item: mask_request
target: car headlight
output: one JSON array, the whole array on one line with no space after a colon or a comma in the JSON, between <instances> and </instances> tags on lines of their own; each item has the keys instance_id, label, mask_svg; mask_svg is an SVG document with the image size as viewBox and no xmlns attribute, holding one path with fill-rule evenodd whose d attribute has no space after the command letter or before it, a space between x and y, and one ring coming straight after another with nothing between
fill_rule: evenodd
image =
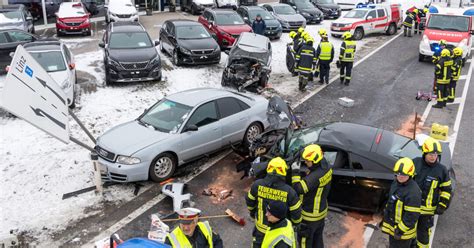
<instances>
[{"instance_id":1,"label":"car headlight","mask_svg":"<svg viewBox=\"0 0 474 248\"><path fill-rule=\"evenodd\" d=\"M69 88L71 85L71 84L70 80L67 79L63 81L60 87L64 90Z\"/></svg>"},{"instance_id":2,"label":"car headlight","mask_svg":"<svg viewBox=\"0 0 474 248\"><path fill-rule=\"evenodd\" d=\"M134 157L124 156L121 155L117 157L117 163L129 165L137 164L141 162L142 161L138 158Z\"/></svg>"},{"instance_id":3,"label":"car headlight","mask_svg":"<svg viewBox=\"0 0 474 248\"><path fill-rule=\"evenodd\" d=\"M157 56L151 60L150 64L159 64L160 62L160 58L161 57Z\"/></svg>"},{"instance_id":4,"label":"car headlight","mask_svg":"<svg viewBox=\"0 0 474 248\"><path fill-rule=\"evenodd\" d=\"M429 40L427 36L425 35L423 35L423 42L428 45L429 45Z\"/></svg>"},{"instance_id":5,"label":"car headlight","mask_svg":"<svg viewBox=\"0 0 474 248\"><path fill-rule=\"evenodd\" d=\"M312 15L308 13L304 12L300 12L303 16L308 17L312 17Z\"/></svg>"},{"instance_id":6,"label":"car headlight","mask_svg":"<svg viewBox=\"0 0 474 248\"><path fill-rule=\"evenodd\" d=\"M115 67L120 67L120 64L116 61L110 58L108 60L109 65L111 65Z\"/></svg>"},{"instance_id":7,"label":"car headlight","mask_svg":"<svg viewBox=\"0 0 474 248\"><path fill-rule=\"evenodd\" d=\"M180 47L180 51L185 54L187 55L191 55L192 54L190 50L182 47Z\"/></svg>"},{"instance_id":8,"label":"car headlight","mask_svg":"<svg viewBox=\"0 0 474 248\"><path fill-rule=\"evenodd\" d=\"M215 53L219 52L220 54L221 51L219 46L217 46L214 50L213 52Z\"/></svg>"}]
</instances>

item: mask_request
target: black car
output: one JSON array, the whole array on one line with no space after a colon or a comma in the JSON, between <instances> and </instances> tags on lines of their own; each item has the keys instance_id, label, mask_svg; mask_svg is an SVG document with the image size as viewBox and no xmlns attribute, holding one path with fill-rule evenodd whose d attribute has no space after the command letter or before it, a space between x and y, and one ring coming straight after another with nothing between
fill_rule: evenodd
<instances>
[{"instance_id":1,"label":"black car","mask_svg":"<svg viewBox=\"0 0 474 248\"><path fill-rule=\"evenodd\" d=\"M0 5L0 29L20 29L31 33L35 33L34 25L33 22L33 18L31 14L25 5L21 4L14 4L10 5Z\"/></svg>"},{"instance_id":2,"label":"black car","mask_svg":"<svg viewBox=\"0 0 474 248\"><path fill-rule=\"evenodd\" d=\"M81 0L81 1L85 7L88 12L92 15L97 15L99 12L99 5L98 0Z\"/></svg>"},{"instance_id":3,"label":"black car","mask_svg":"<svg viewBox=\"0 0 474 248\"><path fill-rule=\"evenodd\" d=\"M5 30L0 30L0 74L3 74L7 71L5 70L6 66L10 65L12 58L9 54L15 52L18 45L22 45L26 43L32 42L38 39L38 37L30 33L17 29L7 29Z\"/></svg>"},{"instance_id":4,"label":"black car","mask_svg":"<svg viewBox=\"0 0 474 248\"><path fill-rule=\"evenodd\" d=\"M236 11L249 26L252 26L253 21L255 20L257 15L260 14L261 18L265 21L266 27L264 35L272 39L278 39L281 37L283 29L279 21L270 13L264 8L259 6L240 6Z\"/></svg>"},{"instance_id":5,"label":"black car","mask_svg":"<svg viewBox=\"0 0 474 248\"><path fill-rule=\"evenodd\" d=\"M102 42L99 43L99 47L104 48L104 53L105 79L107 85L113 82L127 82L161 80L161 60L155 46L159 45L159 41L153 41L142 25L137 22L113 22L108 25L103 37Z\"/></svg>"},{"instance_id":6,"label":"black car","mask_svg":"<svg viewBox=\"0 0 474 248\"><path fill-rule=\"evenodd\" d=\"M305 18L308 24L311 23L320 23L324 18L323 13L311 3L307 0L280 0L280 3L284 3L289 5L291 6L300 14Z\"/></svg>"},{"instance_id":7,"label":"black car","mask_svg":"<svg viewBox=\"0 0 474 248\"><path fill-rule=\"evenodd\" d=\"M393 167L396 161L402 157L416 158L421 156L421 147L417 141L383 129L351 123L337 122L336 123L324 124L296 130L288 129L276 129L261 134L251 146L250 154L257 152L262 160L267 160L276 156L281 156L290 164L300 158L301 149L310 144L319 144L324 152L324 158L333 169L333 175L331 189L329 195L329 202L332 206L370 212L378 212L383 208L387 199L390 186L394 178ZM455 175L451 163L450 149L448 143L442 143L443 153L440 160L448 169L451 178L455 183ZM254 163L252 167L258 177L265 172L266 163Z\"/></svg>"},{"instance_id":8,"label":"black car","mask_svg":"<svg viewBox=\"0 0 474 248\"><path fill-rule=\"evenodd\" d=\"M323 12L324 18L333 18L338 19L341 15L341 9L339 5L332 0L310 0L313 4L316 7Z\"/></svg>"},{"instance_id":9,"label":"black car","mask_svg":"<svg viewBox=\"0 0 474 248\"><path fill-rule=\"evenodd\" d=\"M175 65L188 64L208 64L219 63L221 56L221 51L218 44L208 31L199 22L183 19L165 21L160 30L160 50L172 56L172 60Z\"/></svg>"}]
</instances>

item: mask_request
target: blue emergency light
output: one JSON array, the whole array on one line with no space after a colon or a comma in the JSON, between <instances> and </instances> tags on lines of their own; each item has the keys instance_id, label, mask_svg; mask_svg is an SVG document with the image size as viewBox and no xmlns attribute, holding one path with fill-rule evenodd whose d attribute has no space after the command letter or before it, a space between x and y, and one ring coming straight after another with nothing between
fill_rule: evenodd
<instances>
[{"instance_id":1,"label":"blue emergency light","mask_svg":"<svg viewBox=\"0 0 474 248\"><path fill-rule=\"evenodd\" d=\"M355 7L358 8L370 8L375 9L376 7L376 5L372 4L364 4L360 3Z\"/></svg>"},{"instance_id":2,"label":"blue emergency light","mask_svg":"<svg viewBox=\"0 0 474 248\"><path fill-rule=\"evenodd\" d=\"M474 8L471 8L467 10L463 13L463 15L474 16Z\"/></svg>"},{"instance_id":3,"label":"blue emergency light","mask_svg":"<svg viewBox=\"0 0 474 248\"><path fill-rule=\"evenodd\" d=\"M436 6L430 6L429 9L429 13L439 13L439 11Z\"/></svg>"}]
</instances>

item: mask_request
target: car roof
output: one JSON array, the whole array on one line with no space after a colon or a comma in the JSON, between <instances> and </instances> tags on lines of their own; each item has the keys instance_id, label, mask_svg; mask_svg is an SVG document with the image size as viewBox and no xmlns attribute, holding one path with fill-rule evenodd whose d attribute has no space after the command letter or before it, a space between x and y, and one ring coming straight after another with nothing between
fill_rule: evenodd
<instances>
[{"instance_id":1,"label":"car roof","mask_svg":"<svg viewBox=\"0 0 474 248\"><path fill-rule=\"evenodd\" d=\"M139 23L135 22L113 22L108 25L111 25L111 32L145 32L145 30L143 26Z\"/></svg>"},{"instance_id":2,"label":"car roof","mask_svg":"<svg viewBox=\"0 0 474 248\"><path fill-rule=\"evenodd\" d=\"M318 143L322 143L333 144L348 151L356 151L359 153L366 153L370 152L376 136L378 128L373 127L359 124L342 122L329 123L331 124L326 125L324 129L319 136Z\"/></svg>"},{"instance_id":3,"label":"car roof","mask_svg":"<svg viewBox=\"0 0 474 248\"><path fill-rule=\"evenodd\" d=\"M273 7L276 6L290 6L288 4L280 3L266 3L263 5L268 5Z\"/></svg>"},{"instance_id":4,"label":"car roof","mask_svg":"<svg viewBox=\"0 0 474 248\"><path fill-rule=\"evenodd\" d=\"M198 25L203 25L200 23L192 20L186 19L171 19L166 21L173 23L173 25L177 26L181 26Z\"/></svg>"},{"instance_id":5,"label":"car roof","mask_svg":"<svg viewBox=\"0 0 474 248\"><path fill-rule=\"evenodd\" d=\"M263 10L261 9L265 10L262 6L240 6L243 8L249 10Z\"/></svg>"},{"instance_id":6,"label":"car roof","mask_svg":"<svg viewBox=\"0 0 474 248\"><path fill-rule=\"evenodd\" d=\"M58 40L40 40L38 41L27 43L23 45L26 50L29 51L55 51L53 50L61 51L61 42Z\"/></svg>"},{"instance_id":7,"label":"car roof","mask_svg":"<svg viewBox=\"0 0 474 248\"><path fill-rule=\"evenodd\" d=\"M194 107L200 104L200 103L214 99L218 96L220 97L231 96L236 97L236 93L228 90L215 88L195 88L175 93L166 97L169 100L189 106ZM244 97L247 96L239 94Z\"/></svg>"},{"instance_id":8,"label":"car roof","mask_svg":"<svg viewBox=\"0 0 474 248\"><path fill-rule=\"evenodd\" d=\"M209 9L210 12L219 13L237 13L234 10L230 9Z\"/></svg>"}]
</instances>

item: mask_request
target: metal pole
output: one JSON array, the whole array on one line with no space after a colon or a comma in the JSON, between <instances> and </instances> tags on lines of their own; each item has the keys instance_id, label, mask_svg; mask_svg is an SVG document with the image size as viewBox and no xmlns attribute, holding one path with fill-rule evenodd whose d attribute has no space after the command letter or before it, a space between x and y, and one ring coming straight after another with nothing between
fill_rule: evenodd
<instances>
[{"instance_id":1,"label":"metal pole","mask_svg":"<svg viewBox=\"0 0 474 248\"><path fill-rule=\"evenodd\" d=\"M70 108L69 111L68 109L69 113L73 118L79 125L81 128L93 142L95 144L96 144L96 140L92 135L82 123L73 112Z\"/></svg>"},{"instance_id":2,"label":"metal pole","mask_svg":"<svg viewBox=\"0 0 474 248\"><path fill-rule=\"evenodd\" d=\"M45 4L45 0L41 0L42 8L43 15L44 25L47 25L47 16Z\"/></svg>"},{"instance_id":3,"label":"metal pole","mask_svg":"<svg viewBox=\"0 0 474 248\"><path fill-rule=\"evenodd\" d=\"M415 113L414 128L413 135L413 139L416 139L417 123L417 120L418 116L416 111Z\"/></svg>"},{"instance_id":4,"label":"metal pole","mask_svg":"<svg viewBox=\"0 0 474 248\"><path fill-rule=\"evenodd\" d=\"M93 150L90 154L91 160L93 165L94 173L94 181L96 188L96 193L102 193L103 191L103 189L101 177L100 166L98 160L98 154L94 151Z\"/></svg>"},{"instance_id":5,"label":"metal pole","mask_svg":"<svg viewBox=\"0 0 474 248\"><path fill-rule=\"evenodd\" d=\"M96 151L93 149L95 148L93 148L82 142L71 136L68 138L74 143L75 143L80 146L92 152Z\"/></svg>"}]
</instances>

